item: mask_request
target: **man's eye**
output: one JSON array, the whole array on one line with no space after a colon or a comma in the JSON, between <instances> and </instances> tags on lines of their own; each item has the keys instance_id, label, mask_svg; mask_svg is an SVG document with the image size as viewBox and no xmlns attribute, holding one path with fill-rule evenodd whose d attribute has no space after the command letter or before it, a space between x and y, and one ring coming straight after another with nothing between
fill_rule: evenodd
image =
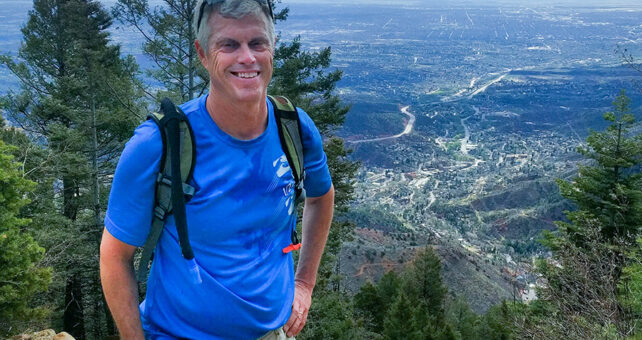
<instances>
[{"instance_id":1,"label":"man's eye","mask_svg":"<svg viewBox=\"0 0 642 340\"><path fill-rule=\"evenodd\" d=\"M250 43L250 47L255 50L262 50L266 48L267 48L267 44L265 42L261 41L257 41Z\"/></svg>"},{"instance_id":2,"label":"man's eye","mask_svg":"<svg viewBox=\"0 0 642 340\"><path fill-rule=\"evenodd\" d=\"M238 46L238 43L229 41L230 42L224 42L219 46L225 51L231 51L235 50Z\"/></svg>"}]
</instances>

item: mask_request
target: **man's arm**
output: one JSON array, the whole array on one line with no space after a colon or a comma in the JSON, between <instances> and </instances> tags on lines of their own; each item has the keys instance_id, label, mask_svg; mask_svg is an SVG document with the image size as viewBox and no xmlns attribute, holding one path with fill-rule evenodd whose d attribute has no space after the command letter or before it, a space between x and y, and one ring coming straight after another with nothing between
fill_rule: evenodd
<instances>
[{"instance_id":1,"label":"man's arm","mask_svg":"<svg viewBox=\"0 0 642 340\"><path fill-rule=\"evenodd\" d=\"M117 325L121 338L126 339L144 340L144 334L142 328L138 306L137 299L138 291L134 273L133 262L133 257L136 247L127 244L117 239L104 229L103 235L100 248L100 273L102 286L107 303Z\"/></svg>"},{"instance_id":2,"label":"man's arm","mask_svg":"<svg viewBox=\"0 0 642 340\"><path fill-rule=\"evenodd\" d=\"M302 227L302 246L299 256L299 260L295 277L295 293L291 316L284 326L284 330L289 337L296 336L301 330L305 324L311 303L312 292L316 282L316 277L322 254L324 249L333 215L334 199L334 189L332 185L328 192L320 197L306 198L303 214Z\"/></svg>"}]
</instances>

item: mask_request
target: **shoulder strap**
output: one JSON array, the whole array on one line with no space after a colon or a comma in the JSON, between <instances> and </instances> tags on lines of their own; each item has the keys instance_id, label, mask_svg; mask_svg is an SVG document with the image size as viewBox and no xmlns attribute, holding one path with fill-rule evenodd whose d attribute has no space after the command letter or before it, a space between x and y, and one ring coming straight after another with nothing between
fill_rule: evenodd
<instances>
[{"instance_id":1,"label":"shoulder strap","mask_svg":"<svg viewBox=\"0 0 642 340\"><path fill-rule=\"evenodd\" d=\"M190 199L194 193L194 188L188 184L192 177L195 161L195 144L193 132L186 115L167 98L164 98L161 102L160 112L151 114L147 117L156 123L161 134L163 146L159 172L156 180L155 203L151 230L144 246L138 270L138 281L145 281L147 276L149 263L152 259L153 253L162 233L165 218L173 212L176 221L182 253L187 260L192 260L194 256L189 242L185 212L185 201Z\"/></svg>"},{"instance_id":2,"label":"shoulder strap","mask_svg":"<svg viewBox=\"0 0 642 340\"><path fill-rule=\"evenodd\" d=\"M297 203L305 198L305 190L303 184L305 176L303 149L301 126L298 113L295 107L289 99L283 96L272 96L268 96L273 105L277 123L279 136L282 148L291 168L295 182L295 188Z\"/></svg>"},{"instance_id":3,"label":"shoulder strap","mask_svg":"<svg viewBox=\"0 0 642 340\"><path fill-rule=\"evenodd\" d=\"M282 148L292 171L295 182L295 206L305 199L304 181L305 177L304 159L301 126L298 112L293 104L287 97L281 96L275 96L267 95L274 108L274 111L277 122L278 132ZM296 226L294 226L291 235L291 244L283 249L283 253L288 253L301 247L296 230Z\"/></svg>"}]
</instances>

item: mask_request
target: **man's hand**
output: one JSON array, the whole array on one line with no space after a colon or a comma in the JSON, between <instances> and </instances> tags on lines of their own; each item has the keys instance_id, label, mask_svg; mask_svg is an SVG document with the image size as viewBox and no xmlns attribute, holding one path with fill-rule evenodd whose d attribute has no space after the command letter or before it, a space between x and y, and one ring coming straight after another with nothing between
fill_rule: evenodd
<instances>
[{"instance_id":1,"label":"man's hand","mask_svg":"<svg viewBox=\"0 0 642 340\"><path fill-rule=\"evenodd\" d=\"M302 329L306 322L311 302L312 289L308 287L305 283L299 281L295 281L295 290L291 316L283 328L288 337L295 337Z\"/></svg>"}]
</instances>

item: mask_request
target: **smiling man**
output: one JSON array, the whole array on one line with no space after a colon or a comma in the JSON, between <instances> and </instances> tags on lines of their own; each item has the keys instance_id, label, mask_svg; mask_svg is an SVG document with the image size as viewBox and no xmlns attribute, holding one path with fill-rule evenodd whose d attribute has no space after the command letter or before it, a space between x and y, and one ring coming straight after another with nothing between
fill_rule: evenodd
<instances>
[{"instance_id":1,"label":"smiling man","mask_svg":"<svg viewBox=\"0 0 642 340\"><path fill-rule=\"evenodd\" d=\"M146 299L139 306L132 262L134 250L144 244L151 227L155 182L158 175L163 145L158 127L151 120L140 125L123 152L114 176L101 247L101 277L106 299L122 337L126 339L283 339L297 335L305 324L319 264L332 218L334 193L319 132L307 114L299 109L304 156L306 200L303 215L303 240L297 270L294 275L292 254L286 252L296 220L294 178L281 146L273 105L267 98L267 88L272 76L275 38L271 7L267 0L199 0L193 20L197 38L195 45L202 63L210 75L210 93L180 105L192 127L196 144L196 163L191 184L197 190L185 206L190 241L201 278L200 283L194 283L182 257L174 218L167 218L157 246L147 285Z\"/></svg>"}]
</instances>

